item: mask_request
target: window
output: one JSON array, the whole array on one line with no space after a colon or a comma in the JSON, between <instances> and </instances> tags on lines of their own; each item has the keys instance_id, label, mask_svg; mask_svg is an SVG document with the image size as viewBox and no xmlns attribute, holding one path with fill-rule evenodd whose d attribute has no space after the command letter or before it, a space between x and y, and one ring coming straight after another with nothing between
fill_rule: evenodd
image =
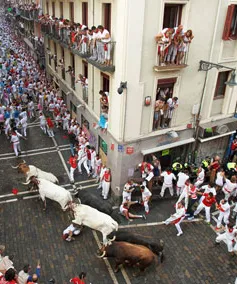
<instances>
[{"instance_id":1,"label":"window","mask_svg":"<svg viewBox=\"0 0 237 284\"><path fill-rule=\"evenodd\" d=\"M50 39L48 39L48 57L49 65L51 65L51 58L50 45Z\"/></svg>"},{"instance_id":2,"label":"window","mask_svg":"<svg viewBox=\"0 0 237 284\"><path fill-rule=\"evenodd\" d=\"M219 72L216 85L215 93L214 95L214 99L217 99L224 98L226 89L226 85L225 83L228 79L230 72L231 71L227 71L223 72Z\"/></svg>"},{"instance_id":3,"label":"window","mask_svg":"<svg viewBox=\"0 0 237 284\"><path fill-rule=\"evenodd\" d=\"M61 68L62 72L62 77L65 81L65 64L64 53L64 49L65 48L61 47L61 58L63 62L60 64L63 64L63 66L61 66L62 70Z\"/></svg>"},{"instance_id":4,"label":"window","mask_svg":"<svg viewBox=\"0 0 237 284\"><path fill-rule=\"evenodd\" d=\"M77 115L77 108L74 104L73 102L70 102L71 115L74 119Z\"/></svg>"},{"instance_id":5,"label":"window","mask_svg":"<svg viewBox=\"0 0 237 284\"><path fill-rule=\"evenodd\" d=\"M63 2L60 2L60 18L63 18Z\"/></svg>"},{"instance_id":6,"label":"window","mask_svg":"<svg viewBox=\"0 0 237 284\"><path fill-rule=\"evenodd\" d=\"M105 141L99 136L99 148L103 151L106 156L107 154L107 145Z\"/></svg>"},{"instance_id":7,"label":"window","mask_svg":"<svg viewBox=\"0 0 237 284\"><path fill-rule=\"evenodd\" d=\"M110 33L111 31L111 5L110 3L106 3L104 4L103 5L103 10L104 22L103 24L106 30L107 29Z\"/></svg>"},{"instance_id":8,"label":"window","mask_svg":"<svg viewBox=\"0 0 237 284\"><path fill-rule=\"evenodd\" d=\"M74 3L73 2L69 2L70 14L70 19L73 23L74 21Z\"/></svg>"},{"instance_id":9,"label":"window","mask_svg":"<svg viewBox=\"0 0 237 284\"><path fill-rule=\"evenodd\" d=\"M86 25L87 27L88 25L88 2L82 2L82 24Z\"/></svg>"},{"instance_id":10,"label":"window","mask_svg":"<svg viewBox=\"0 0 237 284\"><path fill-rule=\"evenodd\" d=\"M102 90L105 92L109 92L110 88L110 77L107 75L103 73L101 73L101 82Z\"/></svg>"},{"instance_id":11,"label":"window","mask_svg":"<svg viewBox=\"0 0 237 284\"><path fill-rule=\"evenodd\" d=\"M49 4L50 3L46 2L46 13L49 14Z\"/></svg>"},{"instance_id":12,"label":"window","mask_svg":"<svg viewBox=\"0 0 237 284\"><path fill-rule=\"evenodd\" d=\"M176 83L177 79L178 78L170 78L168 79L162 79L158 80L157 85L156 96L156 100L154 110L153 127L153 131L159 130L159 129L163 128L170 127L170 123L172 118L173 112L173 111L169 109L169 105L167 102L169 98L173 98L173 94L174 84Z\"/></svg>"},{"instance_id":13,"label":"window","mask_svg":"<svg viewBox=\"0 0 237 284\"><path fill-rule=\"evenodd\" d=\"M57 46L55 42L54 43L54 66L56 72L57 70Z\"/></svg>"},{"instance_id":14,"label":"window","mask_svg":"<svg viewBox=\"0 0 237 284\"><path fill-rule=\"evenodd\" d=\"M83 76L87 78L88 80L88 63L86 61L82 61L83 67L82 72L83 70Z\"/></svg>"},{"instance_id":15,"label":"window","mask_svg":"<svg viewBox=\"0 0 237 284\"><path fill-rule=\"evenodd\" d=\"M228 6L228 8L225 23L222 39L225 40L237 39L237 5L231 4L233 5Z\"/></svg>"},{"instance_id":16,"label":"window","mask_svg":"<svg viewBox=\"0 0 237 284\"><path fill-rule=\"evenodd\" d=\"M164 13L163 28L172 28L176 27L181 24L182 9L183 5L177 4L165 4Z\"/></svg>"},{"instance_id":17,"label":"window","mask_svg":"<svg viewBox=\"0 0 237 284\"><path fill-rule=\"evenodd\" d=\"M55 17L55 2L52 2L52 16Z\"/></svg>"},{"instance_id":18,"label":"window","mask_svg":"<svg viewBox=\"0 0 237 284\"><path fill-rule=\"evenodd\" d=\"M72 72L71 73L71 85L72 89L76 90L75 89L75 61L74 54L71 53L70 55L71 59L70 61L71 61Z\"/></svg>"}]
</instances>

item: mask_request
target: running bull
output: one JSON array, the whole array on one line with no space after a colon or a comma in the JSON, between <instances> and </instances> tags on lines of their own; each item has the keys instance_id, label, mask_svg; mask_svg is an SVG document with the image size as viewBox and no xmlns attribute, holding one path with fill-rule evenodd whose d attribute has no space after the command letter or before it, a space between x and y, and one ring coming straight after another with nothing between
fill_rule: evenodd
<instances>
[{"instance_id":1,"label":"running bull","mask_svg":"<svg viewBox=\"0 0 237 284\"><path fill-rule=\"evenodd\" d=\"M113 241L114 239L108 240L107 236L114 231L118 231L118 223L114 220L108 215L101 212L87 205L81 204L72 203L71 202L70 207L74 214L74 218L76 218L71 222L80 225L84 225L91 228L92 229L97 230L101 232L103 236L103 244L106 245L109 241Z\"/></svg>"},{"instance_id":2,"label":"running bull","mask_svg":"<svg viewBox=\"0 0 237 284\"><path fill-rule=\"evenodd\" d=\"M28 181L31 176L36 176L34 177L39 178L44 179L56 184L59 184L59 182L56 176L55 177L52 173L43 171L36 167L32 165L27 165L25 161L24 160L16 166L11 168L18 169L18 172L23 173L26 177L26 181Z\"/></svg>"},{"instance_id":3,"label":"running bull","mask_svg":"<svg viewBox=\"0 0 237 284\"><path fill-rule=\"evenodd\" d=\"M57 185L47 180L41 178L37 178L33 176L31 177L30 177L26 183L22 183L25 185L32 183L35 185L39 192L40 197L44 203L44 209L46 209L46 198L48 198L57 202L61 205L61 207L64 211L68 208L68 204L72 201L72 197L69 191L60 186Z\"/></svg>"},{"instance_id":4,"label":"running bull","mask_svg":"<svg viewBox=\"0 0 237 284\"><path fill-rule=\"evenodd\" d=\"M163 240L158 240L160 241L156 242L150 237L134 233L129 232L125 230L119 230L119 231L111 233L109 236L109 238L114 238L115 236L115 240L119 242L126 242L138 245L141 245L146 247L151 250L154 254L158 255L160 258L161 263L163 262L164 258L163 250L164 248L164 244Z\"/></svg>"},{"instance_id":5,"label":"running bull","mask_svg":"<svg viewBox=\"0 0 237 284\"><path fill-rule=\"evenodd\" d=\"M156 262L156 257L152 251L146 247L144 246L132 244L125 242L119 242L115 241L110 245L101 247L98 257L102 258L105 257L114 257L116 265L115 266L115 272L119 272L119 265L123 264L127 264L130 266L136 266L139 268L140 272L144 272L147 267L151 265L155 260Z\"/></svg>"}]
</instances>

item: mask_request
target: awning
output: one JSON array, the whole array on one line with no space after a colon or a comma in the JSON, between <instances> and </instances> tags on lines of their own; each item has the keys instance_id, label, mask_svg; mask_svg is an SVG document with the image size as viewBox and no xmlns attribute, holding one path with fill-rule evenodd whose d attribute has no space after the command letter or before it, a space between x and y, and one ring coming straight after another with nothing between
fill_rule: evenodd
<instances>
[{"instance_id":1,"label":"awning","mask_svg":"<svg viewBox=\"0 0 237 284\"><path fill-rule=\"evenodd\" d=\"M188 139L187 139L179 141L173 143L167 144L153 148L148 149L144 150L141 151L142 154L145 155L161 151L167 149L173 148L183 145L191 143L192 143L196 140L194 138L190 138Z\"/></svg>"},{"instance_id":2,"label":"awning","mask_svg":"<svg viewBox=\"0 0 237 284\"><path fill-rule=\"evenodd\" d=\"M198 140L202 143L213 140L226 136L230 135L236 132L237 131L233 131L219 135L206 138L203 139L199 137Z\"/></svg>"}]
</instances>

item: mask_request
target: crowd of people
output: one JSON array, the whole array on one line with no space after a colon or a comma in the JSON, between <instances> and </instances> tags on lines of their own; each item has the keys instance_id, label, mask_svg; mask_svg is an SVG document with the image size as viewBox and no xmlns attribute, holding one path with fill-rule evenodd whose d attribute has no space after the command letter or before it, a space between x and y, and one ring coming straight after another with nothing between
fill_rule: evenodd
<instances>
[{"instance_id":1,"label":"crowd of people","mask_svg":"<svg viewBox=\"0 0 237 284\"><path fill-rule=\"evenodd\" d=\"M112 62L111 52L112 50L111 36L110 33L103 25L93 26L89 28L84 24L77 23L70 21L66 19L54 17L48 14L38 16L42 27L42 31L46 33L51 34L58 39L70 46L70 48L77 50L82 54L89 56L89 59L95 61L101 65L110 66Z\"/></svg>"},{"instance_id":2,"label":"crowd of people","mask_svg":"<svg viewBox=\"0 0 237 284\"><path fill-rule=\"evenodd\" d=\"M156 35L155 39L158 45L158 47L159 65L164 66L172 64L173 65L180 65L184 63L185 58L188 51L189 46L194 36L191 28L184 32L183 25L179 25L178 27L170 28L164 28L161 32Z\"/></svg>"},{"instance_id":3,"label":"crowd of people","mask_svg":"<svg viewBox=\"0 0 237 284\"><path fill-rule=\"evenodd\" d=\"M120 207L120 211L128 220L134 218L142 218L142 215L135 215L129 212L130 206L140 201L132 200L132 194L138 187L142 194L142 199L140 202L145 208L145 213L149 215L149 204L152 194L152 188L158 181L161 185L160 198L164 198L167 188L171 196L177 196L177 201L175 207L176 212L163 222L165 225L174 224L177 229L177 236L181 236L183 232L180 225L185 218L190 221L194 219L201 211L205 210L205 222L211 225L211 207L219 211L215 229L218 233L215 246L225 239L227 241L228 251L234 254L237 252L237 177L237 168L236 163L231 161L226 164L224 169L219 156L215 156L212 160L204 159L201 166L197 167L195 175L190 166L181 164L177 162L174 163L172 168L162 170L160 162L154 154L152 163L142 162L139 166L142 180L142 184L135 183L133 180L128 180L124 187L123 194L123 201ZM233 208L231 216L231 205ZM224 231L221 235L219 233Z\"/></svg>"}]
</instances>

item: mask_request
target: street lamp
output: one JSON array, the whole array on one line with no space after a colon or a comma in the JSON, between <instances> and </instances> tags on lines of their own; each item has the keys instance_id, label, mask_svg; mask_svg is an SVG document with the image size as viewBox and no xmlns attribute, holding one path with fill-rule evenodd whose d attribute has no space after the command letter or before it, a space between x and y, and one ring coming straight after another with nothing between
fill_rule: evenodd
<instances>
[{"instance_id":1,"label":"street lamp","mask_svg":"<svg viewBox=\"0 0 237 284\"><path fill-rule=\"evenodd\" d=\"M235 79L236 74L236 70L235 68L231 68L223 65L213 63L201 60L199 63L199 67L198 71L204 71L206 72L205 77L202 93L200 104L197 115L196 119L195 132L195 143L194 148L196 152L197 148L197 145L198 131L200 120L200 116L202 108L204 97L205 90L206 86L207 78L208 71L212 69L213 68L220 69L224 68L232 71L231 74L230 80L225 82L226 85L230 87L232 87L237 86L237 83Z\"/></svg>"},{"instance_id":2,"label":"street lamp","mask_svg":"<svg viewBox=\"0 0 237 284\"><path fill-rule=\"evenodd\" d=\"M201 60L199 63L199 67L198 71L206 71L206 72L212 69L213 68L217 68L218 70L224 68L230 70L232 70L231 75L231 77L229 81L225 82L226 85L230 87L232 87L237 86L237 82L235 80L236 72L236 68L232 68L222 65L209 62ZM206 81L205 82L206 84Z\"/></svg>"}]
</instances>

